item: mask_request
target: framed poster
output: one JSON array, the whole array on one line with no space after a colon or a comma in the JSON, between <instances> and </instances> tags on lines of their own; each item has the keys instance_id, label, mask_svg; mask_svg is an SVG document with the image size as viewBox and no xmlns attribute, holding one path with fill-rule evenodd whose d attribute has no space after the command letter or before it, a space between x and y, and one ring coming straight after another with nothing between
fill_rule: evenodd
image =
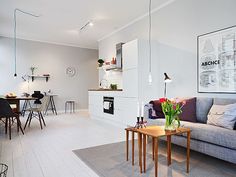
<instances>
[{"instance_id":1,"label":"framed poster","mask_svg":"<svg viewBox=\"0 0 236 177\"><path fill-rule=\"evenodd\" d=\"M233 27L226 28L216 31L201 35L197 36L197 47L198 69L198 92L203 93L236 93L236 26L231 26Z\"/></svg>"}]
</instances>

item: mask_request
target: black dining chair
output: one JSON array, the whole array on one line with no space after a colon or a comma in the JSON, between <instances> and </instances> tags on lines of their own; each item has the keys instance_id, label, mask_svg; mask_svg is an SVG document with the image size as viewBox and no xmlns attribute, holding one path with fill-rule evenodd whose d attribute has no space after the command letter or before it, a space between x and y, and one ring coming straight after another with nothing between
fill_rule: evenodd
<instances>
[{"instance_id":1,"label":"black dining chair","mask_svg":"<svg viewBox=\"0 0 236 177\"><path fill-rule=\"evenodd\" d=\"M20 117L19 119L19 114L14 113L7 100L6 100L2 98L0 98L0 117L1 119L5 118L5 132L7 135L7 129L9 129L9 138L11 141L11 128L14 122L14 118L16 120L17 126L17 130L19 133L19 128L24 136L24 132L21 126Z\"/></svg>"}]
</instances>

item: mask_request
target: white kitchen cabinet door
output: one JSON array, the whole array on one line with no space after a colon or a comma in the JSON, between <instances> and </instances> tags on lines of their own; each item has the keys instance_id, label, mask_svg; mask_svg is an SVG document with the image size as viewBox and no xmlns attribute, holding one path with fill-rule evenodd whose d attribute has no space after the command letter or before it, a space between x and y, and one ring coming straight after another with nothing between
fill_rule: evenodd
<instances>
[{"instance_id":1,"label":"white kitchen cabinet door","mask_svg":"<svg viewBox=\"0 0 236 177\"><path fill-rule=\"evenodd\" d=\"M90 105L89 106L89 110L90 118L103 117L103 113L104 115L103 110L102 106Z\"/></svg>"},{"instance_id":2,"label":"white kitchen cabinet door","mask_svg":"<svg viewBox=\"0 0 236 177\"><path fill-rule=\"evenodd\" d=\"M103 96L101 95L95 95L89 94L89 104L94 105L95 105L99 106L103 104Z\"/></svg>"},{"instance_id":3,"label":"white kitchen cabinet door","mask_svg":"<svg viewBox=\"0 0 236 177\"><path fill-rule=\"evenodd\" d=\"M138 40L135 40L131 41L127 43L122 46L122 50L123 66L123 70L129 70L127 69L137 68L138 64Z\"/></svg>"},{"instance_id":4,"label":"white kitchen cabinet door","mask_svg":"<svg viewBox=\"0 0 236 177\"><path fill-rule=\"evenodd\" d=\"M131 69L129 70L124 70L122 74L123 74L123 96L126 97L138 97L138 70L136 69Z\"/></svg>"},{"instance_id":5,"label":"white kitchen cabinet door","mask_svg":"<svg viewBox=\"0 0 236 177\"><path fill-rule=\"evenodd\" d=\"M123 125L128 126L134 126L136 122L137 110L137 100L139 99L135 98L127 98L123 97L119 99L120 104L119 108L120 110L120 114L119 116L121 120Z\"/></svg>"},{"instance_id":6,"label":"white kitchen cabinet door","mask_svg":"<svg viewBox=\"0 0 236 177\"><path fill-rule=\"evenodd\" d=\"M137 118L136 119L137 115L137 98L124 98L125 102L125 106L126 104L124 111L123 115L124 115L123 119L123 123L128 126L135 126Z\"/></svg>"}]
</instances>

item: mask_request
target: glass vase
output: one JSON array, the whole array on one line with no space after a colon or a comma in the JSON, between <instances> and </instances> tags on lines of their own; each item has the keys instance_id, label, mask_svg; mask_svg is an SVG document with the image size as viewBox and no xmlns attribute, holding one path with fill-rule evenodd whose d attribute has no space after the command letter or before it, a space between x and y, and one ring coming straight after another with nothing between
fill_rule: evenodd
<instances>
[{"instance_id":1,"label":"glass vase","mask_svg":"<svg viewBox=\"0 0 236 177\"><path fill-rule=\"evenodd\" d=\"M175 119L174 117L166 116L165 117L165 121L166 119L165 126L165 130L168 131L176 131L176 127L177 129Z\"/></svg>"}]
</instances>

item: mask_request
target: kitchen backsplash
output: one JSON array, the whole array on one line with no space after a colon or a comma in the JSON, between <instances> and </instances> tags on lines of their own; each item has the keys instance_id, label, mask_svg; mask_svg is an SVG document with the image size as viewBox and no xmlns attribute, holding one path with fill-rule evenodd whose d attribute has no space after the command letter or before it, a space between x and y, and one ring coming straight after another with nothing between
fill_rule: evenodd
<instances>
[{"instance_id":1,"label":"kitchen backsplash","mask_svg":"<svg viewBox=\"0 0 236 177\"><path fill-rule=\"evenodd\" d=\"M121 83L123 83L122 78L122 72L116 71L104 71L103 69L99 69L99 84L100 82L100 81L104 79L107 80L108 84L108 85L113 84L117 84L118 88L118 89L122 89L123 88L123 84Z\"/></svg>"}]
</instances>

